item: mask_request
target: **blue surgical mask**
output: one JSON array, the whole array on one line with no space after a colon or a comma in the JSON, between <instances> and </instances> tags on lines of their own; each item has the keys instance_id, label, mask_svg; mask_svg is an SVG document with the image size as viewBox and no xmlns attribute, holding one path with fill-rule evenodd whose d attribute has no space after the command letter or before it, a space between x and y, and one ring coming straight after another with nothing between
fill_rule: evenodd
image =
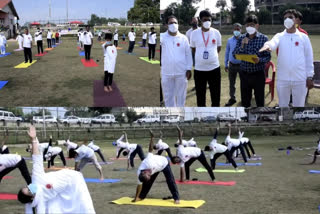
<instances>
[{"instance_id":1,"label":"blue surgical mask","mask_svg":"<svg viewBox=\"0 0 320 214\"><path fill-rule=\"evenodd\" d=\"M234 36L236 37L240 36L241 32L240 34L240 31L233 31Z\"/></svg>"},{"instance_id":2,"label":"blue surgical mask","mask_svg":"<svg viewBox=\"0 0 320 214\"><path fill-rule=\"evenodd\" d=\"M106 45L107 44L109 45L113 43L110 41L106 41Z\"/></svg>"},{"instance_id":3,"label":"blue surgical mask","mask_svg":"<svg viewBox=\"0 0 320 214\"><path fill-rule=\"evenodd\" d=\"M33 195L35 195L37 191L38 188L37 185L31 183L31 184L28 185L28 188Z\"/></svg>"}]
</instances>

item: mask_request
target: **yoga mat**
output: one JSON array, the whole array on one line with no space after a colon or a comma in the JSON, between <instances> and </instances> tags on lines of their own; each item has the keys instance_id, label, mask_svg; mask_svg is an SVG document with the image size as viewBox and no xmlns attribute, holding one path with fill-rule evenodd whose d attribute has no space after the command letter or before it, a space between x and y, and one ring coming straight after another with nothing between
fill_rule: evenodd
<instances>
[{"instance_id":1,"label":"yoga mat","mask_svg":"<svg viewBox=\"0 0 320 214\"><path fill-rule=\"evenodd\" d=\"M148 47L143 47L139 46L141 47L139 48L148 49Z\"/></svg>"},{"instance_id":2,"label":"yoga mat","mask_svg":"<svg viewBox=\"0 0 320 214\"><path fill-rule=\"evenodd\" d=\"M245 172L245 169L234 170L222 169L216 169L214 170L213 171L213 172L218 173L241 173ZM204 168L198 168L194 170L197 172L206 172L208 171Z\"/></svg>"},{"instance_id":3,"label":"yoga mat","mask_svg":"<svg viewBox=\"0 0 320 214\"><path fill-rule=\"evenodd\" d=\"M16 194L8 193L0 193L0 200L17 200L17 195Z\"/></svg>"},{"instance_id":4,"label":"yoga mat","mask_svg":"<svg viewBox=\"0 0 320 214\"><path fill-rule=\"evenodd\" d=\"M226 182L220 181L216 181L212 182L208 181L187 181L181 182L178 180L176 180L176 183L179 184L186 184L203 185L208 185L225 186L233 186L237 183L234 181L230 181Z\"/></svg>"},{"instance_id":5,"label":"yoga mat","mask_svg":"<svg viewBox=\"0 0 320 214\"><path fill-rule=\"evenodd\" d=\"M113 162L97 162L101 165L108 165L113 164ZM94 163L91 162L87 163L92 165Z\"/></svg>"},{"instance_id":6,"label":"yoga mat","mask_svg":"<svg viewBox=\"0 0 320 214\"><path fill-rule=\"evenodd\" d=\"M121 181L121 179L105 179L101 181L100 179L94 178L85 178L85 181L88 183L116 183Z\"/></svg>"},{"instance_id":7,"label":"yoga mat","mask_svg":"<svg viewBox=\"0 0 320 214\"><path fill-rule=\"evenodd\" d=\"M49 168L44 168L47 170L57 170L68 169L72 170L75 168L73 167L65 167L67 168L63 167L51 167Z\"/></svg>"},{"instance_id":8,"label":"yoga mat","mask_svg":"<svg viewBox=\"0 0 320 214\"><path fill-rule=\"evenodd\" d=\"M21 157L24 158L26 160L32 160L32 158L30 157Z\"/></svg>"},{"instance_id":9,"label":"yoga mat","mask_svg":"<svg viewBox=\"0 0 320 214\"><path fill-rule=\"evenodd\" d=\"M113 91L108 93L104 91L104 85L103 80L95 80L94 83L93 95L94 95L94 102L93 106L96 107L124 107L127 105L126 104L123 98L119 89L114 81L112 85Z\"/></svg>"},{"instance_id":10,"label":"yoga mat","mask_svg":"<svg viewBox=\"0 0 320 214\"><path fill-rule=\"evenodd\" d=\"M79 54L79 56L85 56L85 52L84 51L80 51Z\"/></svg>"},{"instance_id":11,"label":"yoga mat","mask_svg":"<svg viewBox=\"0 0 320 214\"><path fill-rule=\"evenodd\" d=\"M248 161L255 161L262 160L262 157L251 157L250 159L248 158L247 157ZM243 160L243 158L235 158L235 160Z\"/></svg>"},{"instance_id":12,"label":"yoga mat","mask_svg":"<svg viewBox=\"0 0 320 214\"><path fill-rule=\"evenodd\" d=\"M132 55L136 55L136 53L133 53L129 54L128 51L124 51L125 54Z\"/></svg>"},{"instance_id":13,"label":"yoga mat","mask_svg":"<svg viewBox=\"0 0 320 214\"><path fill-rule=\"evenodd\" d=\"M138 42L138 44L142 44L144 42L139 41L141 42Z\"/></svg>"},{"instance_id":14,"label":"yoga mat","mask_svg":"<svg viewBox=\"0 0 320 214\"><path fill-rule=\"evenodd\" d=\"M160 64L160 61L157 60L149 61L148 57L139 57L140 59L149 63L154 64Z\"/></svg>"},{"instance_id":15,"label":"yoga mat","mask_svg":"<svg viewBox=\"0 0 320 214\"><path fill-rule=\"evenodd\" d=\"M206 202L203 200L188 200L190 201L184 200L180 200L180 204L174 204L174 200L173 199L169 200L155 199L145 199L141 201L135 202L130 202L134 199L133 198L127 197L123 197L121 198L113 201L111 202L120 205L137 205L152 206L171 207L176 207L191 208L195 208L195 209L203 205Z\"/></svg>"},{"instance_id":16,"label":"yoga mat","mask_svg":"<svg viewBox=\"0 0 320 214\"><path fill-rule=\"evenodd\" d=\"M33 60L32 63L28 62L29 63L24 63L24 62L14 67L15 68L27 68L37 62L37 60Z\"/></svg>"},{"instance_id":17,"label":"yoga mat","mask_svg":"<svg viewBox=\"0 0 320 214\"><path fill-rule=\"evenodd\" d=\"M8 82L9 81L0 81L0 89L2 89Z\"/></svg>"},{"instance_id":18,"label":"yoga mat","mask_svg":"<svg viewBox=\"0 0 320 214\"><path fill-rule=\"evenodd\" d=\"M86 67L98 67L99 65L92 59L91 59L88 61L84 59L81 59L82 64Z\"/></svg>"},{"instance_id":19,"label":"yoga mat","mask_svg":"<svg viewBox=\"0 0 320 214\"><path fill-rule=\"evenodd\" d=\"M53 49L54 48L58 47L56 45L52 45Z\"/></svg>"},{"instance_id":20,"label":"yoga mat","mask_svg":"<svg viewBox=\"0 0 320 214\"><path fill-rule=\"evenodd\" d=\"M128 158L120 157L118 159L113 157L108 159L113 160L128 160ZM140 159L138 158L134 158L134 160Z\"/></svg>"},{"instance_id":21,"label":"yoga mat","mask_svg":"<svg viewBox=\"0 0 320 214\"><path fill-rule=\"evenodd\" d=\"M46 48L45 51L49 51L53 50L53 48Z\"/></svg>"},{"instance_id":22,"label":"yoga mat","mask_svg":"<svg viewBox=\"0 0 320 214\"><path fill-rule=\"evenodd\" d=\"M320 170L309 170L309 173L316 174L320 174Z\"/></svg>"},{"instance_id":23,"label":"yoga mat","mask_svg":"<svg viewBox=\"0 0 320 214\"><path fill-rule=\"evenodd\" d=\"M260 166L263 164L261 163L237 163L237 166ZM229 162L228 164L226 163L218 163L215 165L220 166L232 166Z\"/></svg>"},{"instance_id":24,"label":"yoga mat","mask_svg":"<svg viewBox=\"0 0 320 214\"><path fill-rule=\"evenodd\" d=\"M120 42L120 44L127 44L127 42Z\"/></svg>"},{"instance_id":25,"label":"yoga mat","mask_svg":"<svg viewBox=\"0 0 320 214\"><path fill-rule=\"evenodd\" d=\"M115 48L118 50L122 50L124 48L120 47Z\"/></svg>"},{"instance_id":26,"label":"yoga mat","mask_svg":"<svg viewBox=\"0 0 320 214\"><path fill-rule=\"evenodd\" d=\"M77 50L80 50L82 48L78 47L77 46Z\"/></svg>"},{"instance_id":27,"label":"yoga mat","mask_svg":"<svg viewBox=\"0 0 320 214\"><path fill-rule=\"evenodd\" d=\"M3 179L12 179L14 177L10 176L4 176Z\"/></svg>"},{"instance_id":28,"label":"yoga mat","mask_svg":"<svg viewBox=\"0 0 320 214\"><path fill-rule=\"evenodd\" d=\"M44 56L49 52L42 52L44 53L37 54L34 56Z\"/></svg>"},{"instance_id":29,"label":"yoga mat","mask_svg":"<svg viewBox=\"0 0 320 214\"><path fill-rule=\"evenodd\" d=\"M130 171L130 169L128 170L125 168L114 168L113 171L122 171L120 172L126 171Z\"/></svg>"},{"instance_id":30,"label":"yoga mat","mask_svg":"<svg viewBox=\"0 0 320 214\"><path fill-rule=\"evenodd\" d=\"M19 51L23 51L25 49L14 49L14 51L18 52Z\"/></svg>"},{"instance_id":31,"label":"yoga mat","mask_svg":"<svg viewBox=\"0 0 320 214\"><path fill-rule=\"evenodd\" d=\"M0 54L0 59L1 57L5 57L12 54L9 52L7 53L3 54L5 55Z\"/></svg>"}]
</instances>

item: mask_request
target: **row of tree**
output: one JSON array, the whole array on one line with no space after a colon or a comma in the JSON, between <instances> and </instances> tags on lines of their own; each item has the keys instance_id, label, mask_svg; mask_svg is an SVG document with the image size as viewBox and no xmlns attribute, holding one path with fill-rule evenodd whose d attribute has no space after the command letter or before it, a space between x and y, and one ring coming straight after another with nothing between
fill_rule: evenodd
<instances>
[{"instance_id":1,"label":"row of tree","mask_svg":"<svg viewBox=\"0 0 320 214\"><path fill-rule=\"evenodd\" d=\"M95 25L105 25L109 23L107 22L114 22L119 23L124 26L127 21L127 19L123 18L112 18L100 17L95 14L92 14L90 20L88 21L88 25L94 26Z\"/></svg>"}]
</instances>

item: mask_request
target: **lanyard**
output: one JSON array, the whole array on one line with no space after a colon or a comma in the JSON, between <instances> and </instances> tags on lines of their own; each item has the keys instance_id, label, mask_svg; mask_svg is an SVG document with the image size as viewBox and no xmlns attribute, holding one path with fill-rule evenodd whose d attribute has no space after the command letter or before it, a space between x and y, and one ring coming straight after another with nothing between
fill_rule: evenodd
<instances>
[{"instance_id":1,"label":"lanyard","mask_svg":"<svg viewBox=\"0 0 320 214\"><path fill-rule=\"evenodd\" d=\"M205 39L203 31L202 30L202 35L205 46L206 49L209 41L209 38L210 36L208 31L208 37L206 42Z\"/></svg>"}]
</instances>

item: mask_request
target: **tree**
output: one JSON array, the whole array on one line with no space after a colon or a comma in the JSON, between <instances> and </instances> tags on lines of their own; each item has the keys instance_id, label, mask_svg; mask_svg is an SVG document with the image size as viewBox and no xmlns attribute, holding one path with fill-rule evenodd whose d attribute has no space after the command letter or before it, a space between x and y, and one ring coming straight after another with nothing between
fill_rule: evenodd
<instances>
[{"instance_id":1,"label":"tree","mask_svg":"<svg viewBox=\"0 0 320 214\"><path fill-rule=\"evenodd\" d=\"M218 0L216 4L216 7L219 8L220 8L220 26L221 28L221 23L222 23L224 18L226 14L225 13L225 8L227 5L227 4L226 0Z\"/></svg>"},{"instance_id":2,"label":"tree","mask_svg":"<svg viewBox=\"0 0 320 214\"><path fill-rule=\"evenodd\" d=\"M133 7L127 12L127 17L130 22L138 23L139 22L145 23L148 22L159 23L160 21L159 10L160 12L160 0L136 0Z\"/></svg>"},{"instance_id":3,"label":"tree","mask_svg":"<svg viewBox=\"0 0 320 214\"><path fill-rule=\"evenodd\" d=\"M144 116L146 115L144 114L137 115L136 111L133 109L127 109L126 114L126 115L128 119L128 123L131 123L137 120L138 119L143 117Z\"/></svg>"},{"instance_id":4,"label":"tree","mask_svg":"<svg viewBox=\"0 0 320 214\"><path fill-rule=\"evenodd\" d=\"M66 107L65 109L67 110L64 115L65 117L70 116L87 117L92 115L90 114L94 114L90 112L89 111L87 107Z\"/></svg>"},{"instance_id":5,"label":"tree","mask_svg":"<svg viewBox=\"0 0 320 214\"><path fill-rule=\"evenodd\" d=\"M88 108L90 113L91 112L95 115L93 116L97 116L101 114L106 114L111 112L112 108L113 107L90 107Z\"/></svg>"},{"instance_id":6,"label":"tree","mask_svg":"<svg viewBox=\"0 0 320 214\"><path fill-rule=\"evenodd\" d=\"M244 24L245 15L247 11L250 2L248 1L250 0L231 0L232 2L232 21L233 23L237 22L243 24Z\"/></svg>"},{"instance_id":7,"label":"tree","mask_svg":"<svg viewBox=\"0 0 320 214\"><path fill-rule=\"evenodd\" d=\"M256 12L256 14L259 20L259 24L271 24L272 22L272 15L271 11L270 11L265 8L261 8L260 10Z\"/></svg>"},{"instance_id":8,"label":"tree","mask_svg":"<svg viewBox=\"0 0 320 214\"><path fill-rule=\"evenodd\" d=\"M23 109L19 107L7 107L9 108L4 108L5 112L6 111L12 112L15 116L24 116Z\"/></svg>"}]
</instances>

